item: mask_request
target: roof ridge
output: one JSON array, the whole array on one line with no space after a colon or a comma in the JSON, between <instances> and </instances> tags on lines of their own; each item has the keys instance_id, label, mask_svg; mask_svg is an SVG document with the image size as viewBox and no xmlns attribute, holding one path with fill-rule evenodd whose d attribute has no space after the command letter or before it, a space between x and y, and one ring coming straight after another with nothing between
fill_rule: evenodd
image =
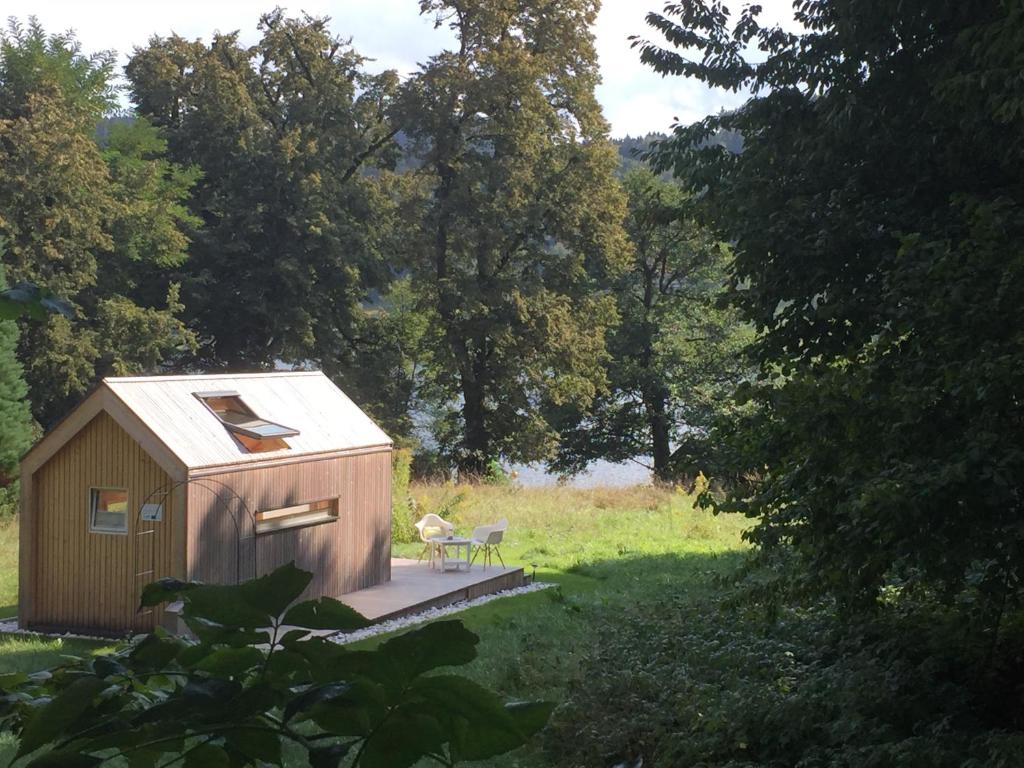
<instances>
[{"instance_id":1,"label":"roof ridge","mask_svg":"<svg viewBox=\"0 0 1024 768\"><path fill-rule=\"evenodd\" d=\"M104 377L103 382L107 384L135 383L177 381L196 381L216 379L261 378L308 376L319 376L324 375L322 371L276 371L253 373L224 373L202 374L176 374L114 377Z\"/></svg>"}]
</instances>

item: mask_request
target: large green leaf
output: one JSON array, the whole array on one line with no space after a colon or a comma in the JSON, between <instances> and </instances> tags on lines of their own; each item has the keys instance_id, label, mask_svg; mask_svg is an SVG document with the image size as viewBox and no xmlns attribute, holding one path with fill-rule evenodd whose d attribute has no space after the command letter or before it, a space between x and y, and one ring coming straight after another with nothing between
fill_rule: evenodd
<instances>
[{"instance_id":1,"label":"large green leaf","mask_svg":"<svg viewBox=\"0 0 1024 768\"><path fill-rule=\"evenodd\" d=\"M238 587L238 596L251 605L262 609L275 618L279 617L302 593L312 581L313 573L297 568L293 561L266 575L244 583Z\"/></svg>"},{"instance_id":2,"label":"large green leaf","mask_svg":"<svg viewBox=\"0 0 1024 768\"><path fill-rule=\"evenodd\" d=\"M308 757L311 768L338 768L343 758L348 754L355 741L347 741L320 747L312 748L308 750Z\"/></svg>"},{"instance_id":3,"label":"large green leaf","mask_svg":"<svg viewBox=\"0 0 1024 768\"><path fill-rule=\"evenodd\" d=\"M312 600L299 603L291 607L284 616L283 624L316 629L347 631L359 629L369 626L371 622L356 611L338 600L328 597L323 597L316 600Z\"/></svg>"},{"instance_id":4,"label":"large green leaf","mask_svg":"<svg viewBox=\"0 0 1024 768\"><path fill-rule=\"evenodd\" d=\"M186 603L182 614L190 626L217 625L240 629L256 629L273 625L288 606L298 598L312 580L312 574L297 568L292 562L266 575L239 585L228 586L214 585L197 586L182 595Z\"/></svg>"},{"instance_id":5,"label":"large green leaf","mask_svg":"<svg viewBox=\"0 0 1024 768\"><path fill-rule=\"evenodd\" d=\"M444 722L451 741L453 757L459 759L482 759L503 753L522 745L525 740L516 720L509 714L499 697L470 680L452 675L419 677L409 688L408 695L417 699L416 708L427 714L432 714Z\"/></svg>"},{"instance_id":6,"label":"large green leaf","mask_svg":"<svg viewBox=\"0 0 1024 768\"><path fill-rule=\"evenodd\" d=\"M343 693L320 700L306 706L308 716L321 728L330 733L340 736L365 736L388 716L388 701L379 685L366 680L359 680L348 685Z\"/></svg>"},{"instance_id":7,"label":"large green leaf","mask_svg":"<svg viewBox=\"0 0 1024 768\"><path fill-rule=\"evenodd\" d=\"M451 747L453 758L460 760L481 760L505 753L522 745L546 724L554 705L548 702L530 702L503 707L506 717L498 718L492 716L465 718L464 713L452 723Z\"/></svg>"},{"instance_id":8,"label":"large green leaf","mask_svg":"<svg viewBox=\"0 0 1024 768\"><path fill-rule=\"evenodd\" d=\"M359 760L355 765L359 768L406 768L413 765L427 754L440 752L446 740L446 736L435 718L420 713L396 710L374 732L366 741Z\"/></svg>"},{"instance_id":9,"label":"large green leaf","mask_svg":"<svg viewBox=\"0 0 1024 768\"><path fill-rule=\"evenodd\" d=\"M270 656L264 672L265 676L274 686L279 688L290 687L308 684L311 679L311 672L308 661L300 654L286 649L278 649Z\"/></svg>"},{"instance_id":10,"label":"large green leaf","mask_svg":"<svg viewBox=\"0 0 1024 768\"><path fill-rule=\"evenodd\" d=\"M84 752L95 753L113 749L133 755L139 746L156 741L162 743L155 751L176 751L183 746L187 726L182 720L175 718L166 718L159 722L145 724L140 727L128 727L124 721L112 725L110 730L79 743L78 748Z\"/></svg>"},{"instance_id":11,"label":"large green leaf","mask_svg":"<svg viewBox=\"0 0 1024 768\"><path fill-rule=\"evenodd\" d=\"M17 757L26 755L51 741L66 731L90 706L98 693L106 687L106 682L90 676L77 679L45 705L34 712L22 732Z\"/></svg>"},{"instance_id":12,"label":"large green leaf","mask_svg":"<svg viewBox=\"0 0 1024 768\"><path fill-rule=\"evenodd\" d=\"M254 605L242 596L237 586L204 586L198 587L187 594L182 615L191 628L194 623L199 627L214 625L236 629L257 629L270 626L274 617L265 607Z\"/></svg>"},{"instance_id":13,"label":"large green leaf","mask_svg":"<svg viewBox=\"0 0 1024 768\"><path fill-rule=\"evenodd\" d=\"M143 589L140 601L141 607L149 607L179 599L182 594L201 586L199 583L182 581L171 577L165 577L146 585Z\"/></svg>"},{"instance_id":14,"label":"large green leaf","mask_svg":"<svg viewBox=\"0 0 1024 768\"><path fill-rule=\"evenodd\" d=\"M27 764L27 768L92 768L102 762L101 758L68 751L58 751L44 754L32 760Z\"/></svg>"},{"instance_id":15,"label":"large green leaf","mask_svg":"<svg viewBox=\"0 0 1024 768\"><path fill-rule=\"evenodd\" d=\"M317 704L346 697L352 686L344 681L325 685L313 686L297 695L288 703L283 712L285 723L297 715L305 712Z\"/></svg>"},{"instance_id":16,"label":"large green leaf","mask_svg":"<svg viewBox=\"0 0 1024 768\"><path fill-rule=\"evenodd\" d=\"M379 651L406 682L425 672L441 667L462 665L471 662L476 656L476 648L479 638L464 627L460 621L454 620L432 623L389 640L381 645Z\"/></svg>"},{"instance_id":17,"label":"large green leaf","mask_svg":"<svg viewBox=\"0 0 1024 768\"><path fill-rule=\"evenodd\" d=\"M277 765L281 765L282 755L281 736L267 727L254 724L253 728L232 729L226 733L226 741L234 749L254 762L260 761Z\"/></svg>"},{"instance_id":18,"label":"large green leaf","mask_svg":"<svg viewBox=\"0 0 1024 768\"><path fill-rule=\"evenodd\" d=\"M190 748L186 751L183 764L185 768L229 768L230 760L226 751L222 747L207 743Z\"/></svg>"},{"instance_id":19,"label":"large green leaf","mask_svg":"<svg viewBox=\"0 0 1024 768\"><path fill-rule=\"evenodd\" d=\"M232 647L218 649L201 660L196 667L196 670L220 677L236 677L252 670L264 662L266 653L252 646Z\"/></svg>"},{"instance_id":20,"label":"large green leaf","mask_svg":"<svg viewBox=\"0 0 1024 768\"><path fill-rule=\"evenodd\" d=\"M134 665L149 669L162 669L173 660L188 647L183 641L177 638L167 636L160 630L148 635L134 647L130 653L129 658Z\"/></svg>"}]
</instances>

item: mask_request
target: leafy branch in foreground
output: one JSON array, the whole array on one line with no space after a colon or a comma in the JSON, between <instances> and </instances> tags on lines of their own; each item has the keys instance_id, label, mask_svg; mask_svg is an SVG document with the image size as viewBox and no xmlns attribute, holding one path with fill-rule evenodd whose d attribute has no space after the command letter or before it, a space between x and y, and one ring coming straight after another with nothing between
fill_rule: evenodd
<instances>
[{"instance_id":1,"label":"leafy branch in foreground","mask_svg":"<svg viewBox=\"0 0 1024 768\"><path fill-rule=\"evenodd\" d=\"M502 703L497 695L464 678L447 674L425 674L441 667L468 664L476 655L477 637L456 621L437 622L391 639L371 651L351 651L327 639L326 634L366 627L367 620L341 602L326 597L294 604L313 577L290 563L265 576L237 586L206 585L166 579L147 586L141 602L145 607L180 598L184 602L182 616L195 638L174 637L160 629L127 643L108 655L71 661L46 673L0 675L0 726L20 736L20 746L12 766L97 766L123 756L133 768L177 765L244 766L262 764L282 765L286 743L306 750L312 768L333 768L340 765L401 768L428 757L443 765L492 757L520 746L546 724L553 705L544 702Z\"/></svg>"}]
</instances>

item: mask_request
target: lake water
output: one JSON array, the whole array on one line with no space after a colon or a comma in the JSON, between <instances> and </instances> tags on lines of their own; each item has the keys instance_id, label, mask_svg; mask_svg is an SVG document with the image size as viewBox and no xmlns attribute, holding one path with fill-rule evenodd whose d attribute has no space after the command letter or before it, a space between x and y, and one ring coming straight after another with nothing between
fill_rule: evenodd
<instances>
[{"instance_id":1,"label":"lake water","mask_svg":"<svg viewBox=\"0 0 1024 768\"><path fill-rule=\"evenodd\" d=\"M651 473L649 469L634 462L628 462L620 464L600 460L591 464L587 471L572 478L565 484L571 487L589 488L601 486L621 487L651 483ZM526 487L541 487L558 485L558 476L547 473L541 465L518 465L510 465L509 470L517 473L516 482Z\"/></svg>"}]
</instances>

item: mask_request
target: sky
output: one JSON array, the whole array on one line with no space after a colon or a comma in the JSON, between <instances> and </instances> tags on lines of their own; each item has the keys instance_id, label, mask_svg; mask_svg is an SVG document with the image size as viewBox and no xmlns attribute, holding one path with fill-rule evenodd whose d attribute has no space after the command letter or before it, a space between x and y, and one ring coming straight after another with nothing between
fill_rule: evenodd
<instances>
[{"instance_id":1,"label":"sky","mask_svg":"<svg viewBox=\"0 0 1024 768\"><path fill-rule=\"evenodd\" d=\"M663 78L640 62L638 52L630 47L630 34L657 40L657 34L643 22L647 11L660 10L663 0L605 0L594 29L602 78L597 94L615 137L668 130L676 118L685 124L740 104L745 97L678 77ZM85 52L116 50L123 64L134 46L143 45L152 34L164 36L174 32L185 37L209 39L212 32L240 31L244 43L256 42L258 16L275 5L275 0L158 0L2 0L0 14L24 19L34 14L48 32L75 30ZM394 68L404 75L413 71L420 62L450 44L452 38L446 29L434 30L432 18L419 16L418 0L277 0L290 13L332 17L331 29L340 36L351 37L357 51L373 59L372 69ZM791 0L759 0L763 7L762 20L792 26ZM746 0L734 0L736 12Z\"/></svg>"}]
</instances>

